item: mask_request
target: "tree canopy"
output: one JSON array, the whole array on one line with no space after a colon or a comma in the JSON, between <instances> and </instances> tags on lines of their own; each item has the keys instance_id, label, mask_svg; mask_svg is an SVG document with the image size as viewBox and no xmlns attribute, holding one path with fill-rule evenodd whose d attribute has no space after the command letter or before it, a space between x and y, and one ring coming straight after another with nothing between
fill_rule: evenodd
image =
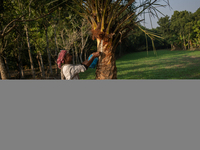
<instances>
[{"instance_id":1,"label":"tree canopy","mask_svg":"<svg viewBox=\"0 0 200 150\"><path fill-rule=\"evenodd\" d=\"M159 26L157 29L159 32L172 47L172 49L185 49L183 50L190 49L195 49L200 47L200 42L199 27L200 11L200 7L196 12L192 13L185 10L186 11L174 11L174 13L171 17L167 16L160 18L158 22Z\"/></svg>"}]
</instances>

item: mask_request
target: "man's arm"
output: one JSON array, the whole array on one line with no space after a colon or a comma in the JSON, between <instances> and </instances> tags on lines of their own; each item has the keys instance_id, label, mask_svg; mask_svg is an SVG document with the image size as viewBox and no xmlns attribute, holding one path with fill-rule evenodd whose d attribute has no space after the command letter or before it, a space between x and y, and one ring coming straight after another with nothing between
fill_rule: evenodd
<instances>
[{"instance_id":1,"label":"man's arm","mask_svg":"<svg viewBox=\"0 0 200 150\"><path fill-rule=\"evenodd\" d=\"M82 65L84 65L86 68L87 70L88 68L92 63L95 58L100 56L100 52L96 52L91 54L94 55L92 57L88 62L88 59L83 62Z\"/></svg>"}]
</instances>

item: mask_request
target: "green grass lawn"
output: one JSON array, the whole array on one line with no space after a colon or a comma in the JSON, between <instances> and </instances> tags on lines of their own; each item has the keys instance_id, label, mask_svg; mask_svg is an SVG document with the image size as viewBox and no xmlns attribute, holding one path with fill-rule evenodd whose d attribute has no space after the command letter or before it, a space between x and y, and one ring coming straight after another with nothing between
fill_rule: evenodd
<instances>
[{"instance_id":1,"label":"green grass lawn","mask_svg":"<svg viewBox=\"0 0 200 150\"><path fill-rule=\"evenodd\" d=\"M117 78L120 79L200 79L200 51L180 51L160 50L156 50L157 56L155 55L153 51L148 52L148 56L147 57L147 52L137 52L125 55L116 61L117 71ZM95 70L97 69L93 69L89 68L86 72L82 73L80 73L80 79L85 80L91 80L95 79Z\"/></svg>"}]
</instances>

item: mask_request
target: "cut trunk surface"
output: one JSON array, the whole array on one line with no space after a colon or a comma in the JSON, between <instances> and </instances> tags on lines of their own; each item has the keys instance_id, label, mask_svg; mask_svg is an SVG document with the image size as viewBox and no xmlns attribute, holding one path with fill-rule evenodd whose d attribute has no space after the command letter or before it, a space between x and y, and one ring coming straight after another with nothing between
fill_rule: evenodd
<instances>
[{"instance_id":1,"label":"cut trunk surface","mask_svg":"<svg viewBox=\"0 0 200 150\"><path fill-rule=\"evenodd\" d=\"M99 58L96 70L96 78L97 80L112 79L117 79L117 72L116 63L115 54L113 50L112 43L111 41L106 42L103 40L97 39L97 51L102 52L100 57Z\"/></svg>"}]
</instances>

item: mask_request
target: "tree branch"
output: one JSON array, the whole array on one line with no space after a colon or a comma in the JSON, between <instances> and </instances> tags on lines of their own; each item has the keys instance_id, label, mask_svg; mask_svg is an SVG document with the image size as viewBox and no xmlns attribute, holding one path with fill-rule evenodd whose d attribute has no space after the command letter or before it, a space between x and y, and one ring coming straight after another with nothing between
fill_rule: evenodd
<instances>
[{"instance_id":1,"label":"tree branch","mask_svg":"<svg viewBox=\"0 0 200 150\"><path fill-rule=\"evenodd\" d=\"M37 19L43 18L52 13L57 9L54 9L52 10L48 13L44 15L34 19L26 20L19 20L16 22L25 22L39 20Z\"/></svg>"},{"instance_id":2,"label":"tree branch","mask_svg":"<svg viewBox=\"0 0 200 150\"><path fill-rule=\"evenodd\" d=\"M4 36L5 36L13 30L14 27L15 29L16 25L14 24L5 34L4 32Z\"/></svg>"},{"instance_id":3,"label":"tree branch","mask_svg":"<svg viewBox=\"0 0 200 150\"><path fill-rule=\"evenodd\" d=\"M3 37L7 28L14 22L22 18L24 15L20 17L11 21L11 22L7 24L5 28L4 28L2 33L1 36ZM13 28L15 27L10 27ZM9 30L9 32L10 32L10 31Z\"/></svg>"}]
</instances>

